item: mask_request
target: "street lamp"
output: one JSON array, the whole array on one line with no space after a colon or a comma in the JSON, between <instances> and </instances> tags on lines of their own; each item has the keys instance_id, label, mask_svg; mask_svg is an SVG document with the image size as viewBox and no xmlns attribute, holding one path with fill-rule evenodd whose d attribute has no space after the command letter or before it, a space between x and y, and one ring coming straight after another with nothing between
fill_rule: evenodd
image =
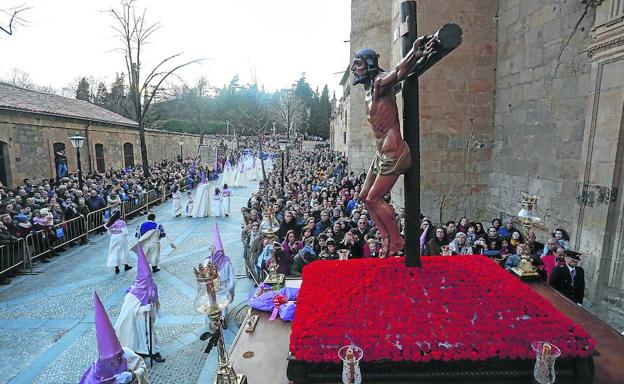
<instances>
[{"instance_id":1,"label":"street lamp","mask_svg":"<svg viewBox=\"0 0 624 384\"><path fill-rule=\"evenodd\" d=\"M288 143L286 140L279 140L278 142L279 148L281 152L281 185L283 190L284 188L284 172L285 174L284 167L284 151L287 149Z\"/></svg>"},{"instance_id":2,"label":"street lamp","mask_svg":"<svg viewBox=\"0 0 624 384\"><path fill-rule=\"evenodd\" d=\"M179 139L180 151L180 162L183 163L183 156L182 147L184 143L184 140L183 139Z\"/></svg>"},{"instance_id":3,"label":"street lamp","mask_svg":"<svg viewBox=\"0 0 624 384\"><path fill-rule=\"evenodd\" d=\"M77 154L78 178L79 176L79 188L82 192L83 188L82 171L81 167L80 148L84 145L85 139L85 138L76 133L74 136L70 136L69 138L71 143L74 148L76 148Z\"/></svg>"}]
</instances>

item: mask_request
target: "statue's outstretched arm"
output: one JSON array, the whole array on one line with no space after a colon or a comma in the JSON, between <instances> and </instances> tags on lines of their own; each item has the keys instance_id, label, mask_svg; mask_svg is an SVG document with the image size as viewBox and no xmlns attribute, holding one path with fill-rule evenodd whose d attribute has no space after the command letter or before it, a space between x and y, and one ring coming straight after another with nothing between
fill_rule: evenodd
<instances>
[{"instance_id":1,"label":"statue's outstretched arm","mask_svg":"<svg viewBox=\"0 0 624 384\"><path fill-rule=\"evenodd\" d=\"M396 66L394 70L387 73L376 81L377 88L381 90L390 87L392 87L399 82L404 80L416 69L420 59L429 55L434 50L434 43L430 36L421 36L414 42L413 46L410 50Z\"/></svg>"}]
</instances>

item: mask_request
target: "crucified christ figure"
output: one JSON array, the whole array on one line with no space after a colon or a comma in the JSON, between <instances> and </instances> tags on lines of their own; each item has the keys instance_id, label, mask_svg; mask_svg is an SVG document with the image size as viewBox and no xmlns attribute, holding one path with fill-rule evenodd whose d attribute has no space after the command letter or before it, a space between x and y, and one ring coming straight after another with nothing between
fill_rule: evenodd
<instances>
[{"instance_id":1,"label":"crucified christ figure","mask_svg":"<svg viewBox=\"0 0 624 384\"><path fill-rule=\"evenodd\" d=\"M417 67L420 59L426 60L435 49L436 41L429 36L424 36L417 39L411 49L394 70L387 72L378 67L378 55L374 50L367 48L361 50L355 55L350 69L354 77L354 85L363 84L366 91L366 106L367 116L376 140L376 153L359 197L364 202L382 237L381 257L400 254L406 244L399 232L398 224L390 205L384 201L384 196L388 194L400 175L408 171L412 163L411 153L401 134L394 87L397 83L407 78Z\"/></svg>"}]
</instances>

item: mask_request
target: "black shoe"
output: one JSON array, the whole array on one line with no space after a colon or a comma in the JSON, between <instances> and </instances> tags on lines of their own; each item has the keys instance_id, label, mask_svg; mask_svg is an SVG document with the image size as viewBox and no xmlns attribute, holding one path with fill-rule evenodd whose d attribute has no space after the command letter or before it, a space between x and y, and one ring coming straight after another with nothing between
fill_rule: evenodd
<instances>
[{"instance_id":1,"label":"black shoe","mask_svg":"<svg viewBox=\"0 0 624 384\"><path fill-rule=\"evenodd\" d=\"M50 261L46 259L43 259L42 258L41 263L49 263Z\"/></svg>"},{"instance_id":2,"label":"black shoe","mask_svg":"<svg viewBox=\"0 0 624 384\"><path fill-rule=\"evenodd\" d=\"M119 274L120 270L118 266L116 266L115 269L115 274Z\"/></svg>"},{"instance_id":3,"label":"black shoe","mask_svg":"<svg viewBox=\"0 0 624 384\"><path fill-rule=\"evenodd\" d=\"M227 329L227 321L224 319L221 320L222 329Z\"/></svg>"},{"instance_id":4,"label":"black shoe","mask_svg":"<svg viewBox=\"0 0 624 384\"><path fill-rule=\"evenodd\" d=\"M132 269L132 266L126 264L124 268L124 271L128 271L128 270Z\"/></svg>"},{"instance_id":5,"label":"black shoe","mask_svg":"<svg viewBox=\"0 0 624 384\"><path fill-rule=\"evenodd\" d=\"M11 281L7 279L5 280L0 280L0 285L9 285Z\"/></svg>"},{"instance_id":6,"label":"black shoe","mask_svg":"<svg viewBox=\"0 0 624 384\"><path fill-rule=\"evenodd\" d=\"M161 269L155 266L152 267L152 272L155 273L161 270Z\"/></svg>"},{"instance_id":7,"label":"black shoe","mask_svg":"<svg viewBox=\"0 0 624 384\"><path fill-rule=\"evenodd\" d=\"M162 357L160 353L155 353L157 354L152 355L153 360L159 363L164 363L166 359Z\"/></svg>"}]
</instances>

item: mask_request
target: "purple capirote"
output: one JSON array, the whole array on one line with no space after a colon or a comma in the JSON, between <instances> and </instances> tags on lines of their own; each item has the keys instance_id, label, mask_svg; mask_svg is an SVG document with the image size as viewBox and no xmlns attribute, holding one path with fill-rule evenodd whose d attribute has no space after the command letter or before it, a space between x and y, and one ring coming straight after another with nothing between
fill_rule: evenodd
<instances>
[{"instance_id":1,"label":"purple capirote","mask_svg":"<svg viewBox=\"0 0 624 384\"><path fill-rule=\"evenodd\" d=\"M214 236L215 250L214 254L208 256L207 259L212 261L212 263L216 266L218 271L221 271L228 262L230 262L230 258L225 255L220 234L220 231L217 223L215 219L214 224Z\"/></svg>"},{"instance_id":2,"label":"purple capirote","mask_svg":"<svg viewBox=\"0 0 624 384\"><path fill-rule=\"evenodd\" d=\"M127 291L136 296L143 306L148 304L155 303L158 299L158 290L152 276L152 270L139 243L137 246L137 258L138 262L137 275L134 282Z\"/></svg>"},{"instance_id":3,"label":"purple capirote","mask_svg":"<svg viewBox=\"0 0 624 384\"><path fill-rule=\"evenodd\" d=\"M80 384L115 384L115 379L114 375L127 371L127 364L123 350L104 307L96 292L93 293L94 316L99 357L87 370L83 375Z\"/></svg>"}]
</instances>

